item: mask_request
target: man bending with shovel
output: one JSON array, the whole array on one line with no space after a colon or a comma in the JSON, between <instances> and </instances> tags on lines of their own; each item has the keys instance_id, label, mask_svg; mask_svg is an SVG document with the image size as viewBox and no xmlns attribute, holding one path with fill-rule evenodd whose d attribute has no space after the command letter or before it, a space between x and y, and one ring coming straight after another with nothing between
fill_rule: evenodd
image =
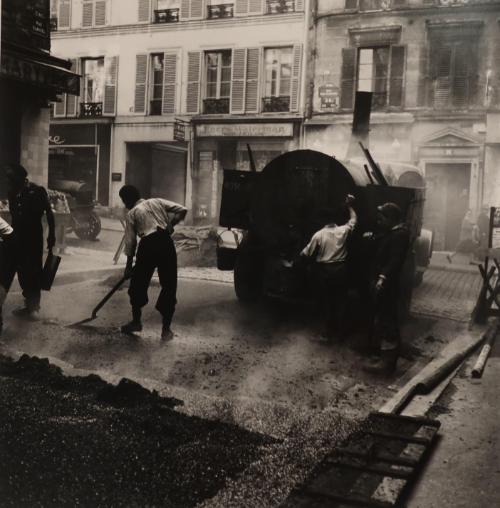
<instances>
[{"instance_id":1,"label":"man bending with shovel","mask_svg":"<svg viewBox=\"0 0 500 508\"><path fill-rule=\"evenodd\" d=\"M120 190L119 194L125 206L129 211L126 218L125 243L125 253L127 257L127 264L125 270L125 277L131 277L129 291L130 301L132 308L132 321L122 326L121 331L125 333L137 332L142 330L142 323L141 319L142 309L148 302L148 289L154 270L158 270L161 291L156 306L163 319L161 339L165 341L174 338L170 327L176 304L177 274L177 258L174 244L171 235L174 226L185 218L188 209L178 204L161 198L141 199L138 189L131 185L125 185ZM137 248L137 235L141 240ZM136 262L133 266L133 259L136 254Z\"/></svg>"}]
</instances>

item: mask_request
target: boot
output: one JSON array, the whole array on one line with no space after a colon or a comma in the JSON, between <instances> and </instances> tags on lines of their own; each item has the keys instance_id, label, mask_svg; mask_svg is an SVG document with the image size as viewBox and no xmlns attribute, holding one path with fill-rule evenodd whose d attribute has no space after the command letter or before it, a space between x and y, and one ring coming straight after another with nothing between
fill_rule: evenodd
<instances>
[{"instance_id":1,"label":"boot","mask_svg":"<svg viewBox=\"0 0 500 508\"><path fill-rule=\"evenodd\" d=\"M163 317L161 338L162 342L167 342L173 340L174 336L174 334L171 329L170 327L171 321L172 320L164 318Z\"/></svg>"},{"instance_id":2,"label":"boot","mask_svg":"<svg viewBox=\"0 0 500 508\"><path fill-rule=\"evenodd\" d=\"M386 350L382 351L380 357L374 359L368 362L363 365L363 369L364 371L372 374L385 376L389 376L393 375L396 370L398 355L396 350Z\"/></svg>"},{"instance_id":3,"label":"boot","mask_svg":"<svg viewBox=\"0 0 500 508\"><path fill-rule=\"evenodd\" d=\"M133 315L132 321L120 327L122 333L130 334L130 333L142 331L142 323L141 319L142 315L141 308L139 307L132 307L132 317Z\"/></svg>"}]
</instances>

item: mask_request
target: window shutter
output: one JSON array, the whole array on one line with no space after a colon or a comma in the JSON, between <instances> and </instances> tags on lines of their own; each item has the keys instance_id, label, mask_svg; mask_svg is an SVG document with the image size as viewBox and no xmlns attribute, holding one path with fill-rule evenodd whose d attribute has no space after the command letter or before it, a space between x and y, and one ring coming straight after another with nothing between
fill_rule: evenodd
<instances>
[{"instance_id":1,"label":"window shutter","mask_svg":"<svg viewBox=\"0 0 500 508\"><path fill-rule=\"evenodd\" d=\"M188 62L187 85L186 108L186 112L192 114L197 114L199 111L199 96L200 82L201 60L202 53L198 51L196 52L188 52Z\"/></svg>"},{"instance_id":2,"label":"window shutter","mask_svg":"<svg viewBox=\"0 0 500 508\"><path fill-rule=\"evenodd\" d=\"M345 5L345 9L357 9L358 7L358 0L346 0Z\"/></svg>"},{"instance_id":3,"label":"window shutter","mask_svg":"<svg viewBox=\"0 0 500 508\"><path fill-rule=\"evenodd\" d=\"M103 111L103 115L116 116L117 83L118 79L118 56L114 56L105 58L105 79L104 88Z\"/></svg>"},{"instance_id":4,"label":"window shutter","mask_svg":"<svg viewBox=\"0 0 500 508\"><path fill-rule=\"evenodd\" d=\"M57 18L58 29L65 28L70 28L71 24L71 0L59 0L58 5L58 13Z\"/></svg>"},{"instance_id":5,"label":"window shutter","mask_svg":"<svg viewBox=\"0 0 500 508\"><path fill-rule=\"evenodd\" d=\"M248 0L248 14L263 14L264 10L264 4L265 0ZM304 0L300 0L298 1L302 1Z\"/></svg>"},{"instance_id":6,"label":"window shutter","mask_svg":"<svg viewBox=\"0 0 500 508\"><path fill-rule=\"evenodd\" d=\"M147 81L148 59L148 54L138 54L136 57L136 67L135 84L134 107L134 112L136 113L145 114L146 110L146 95Z\"/></svg>"},{"instance_id":7,"label":"window shutter","mask_svg":"<svg viewBox=\"0 0 500 508\"><path fill-rule=\"evenodd\" d=\"M402 107L403 105L404 82L405 66L405 56L406 50L405 46L391 46L390 55L390 71L389 94L389 106L396 107Z\"/></svg>"},{"instance_id":8,"label":"window shutter","mask_svg":"<svg viewBox=\"0 0 500 508\"><path fill-rule=\"evenodd\" d=\"M138 22L150 22L151 20L151 0L138 0Z\"/></svg>"},{"instance_id":9,"label":"window shutter","mask_svg":"<svg viewBox=\"0 0 500 508\"><path fill-rule=\"evenodd\" d=\"M429 83L428 55L429 51L428 47L424 46L420 47L419 68L419 77L418 90L417 105L420 107L426 107L428 103Z\"/></svg>"},{"instance_id":10,"label":"window shutter","mask_svg":"<svg viewBox=\"0 0 500 508\"><path fill-rule=\"evenodd\" d=\"M106 0L100 0L95 2L95 26L102 26L106 25L106 10L107 4Z\"/></svg>"},{"instance_id":11,"label":"window shutter","mask_svg":"<svg viewBox=\"0 0 500 508\"><path fill-rule=\"evenodd\" d=\"M88 1L84 0L82 6L83 10L82 17L82 26L85 27L92 27L93 25L93 14L94 4L93 0Z\"/></svg>"},{"instance_id":12,"label":"window shutter","mask_svg":"<svg viewBox=\"0 0 500 508\"><path fill-rule=\"evenodd\" d=\"M66 94L62 94L58 96L58 102L55 102L54 107L54 117L56 118L65 117L66 115Z\"/></svg>"},{"instance_id":13,"label":"window shutter","mask_svg":"<svg viewBox=\"0 0 500 508\"><path fill-rule=\"evenodd\" d=\"M299 102L300 82L301 69L302 49L302 44L298 44L293 46L293 58L292 67L291 86L290 111L298 111Z\"/></svg>"},{"instance_id":14,"label":"window shutter","mask_svg":"<svg viewBox=\"0 0 500 508\"><path fill-rule=\"evenodd\" d=\"M58 0L51 0L50 3L50 16L53 17L57 17L58 13Z\"/></svg>"},{"instance_id":15,"label":"window shutter","mask_svg":"<svg viewBox=\"0 0 500 508\"><path fill-rule=\"evenodd\" d=\"M183 20L189 20L190 18L190 10L191 0L181 0L180 9L180 19Z\"/></svg>"},{"instance_id":16,"label":"window shutter","mask_svg":"<svg viewBox=\"0 0 500 508\"><path fill-rule=\"evenodd\" d=\"M342 48L342 61L341 88L340 109L353 109L356 77L356 70L357 48Z\"/></svg>"},{"instance_id":17,"label":"window shutter","mask_svg":"<svg viewBox=\"0 0 500 508\"><path fill-rule=\"evenodd\" d=\"M245 111L249 113L257 113L259 110L259 77L261 48L248 48L247 53L246 87L245 100Z\"/></svg>"},{"instance_id":18,"label":"window shutter","mask_svg":"<svg viewBox=\"0 0 500 508\"><path fill-rule=\"evenodd\" d=\"M244 48L235 49L233 49L232 56L231 96L230 105L230 112L233 114L240 114L244 113L245 101L245 91L246 69L247 50Z\"/></svg>"},{"instance_id":19,"label":"window shutter","mask_svg":"<svg viewBox=\"0 0 500 508\"><path fill-rule=\"evenodd\" d=\"M71 117L76 117L78 114L79 97L73 95L67 94L66 101L66 116ZM71 71L77 73L78 71L78 59L71 59Z\"/></svg>"},{"instance_id":20,"label":"window shutter","mask_svg":"<svg viewBox=\"0 0 500 508\"><path fill-rule=\"evenodd\" d=\"M234 13L235 16L244 16L248 14L249 8L249 0L235 0Z\"/></svg>"},{"instance_id":21,"label":"window shutter","mask_svg":"<svg viewBox=\"0 0 500 508\"><path fill-rule=\"evenodd\" d=\"M174 114L176 111L177 65L178 57L177 52L168 52L164 54L164 65L163 88L162 114Z\"/></svg>"},{"instance_id":22,"label":"window shutter","mask_svg":"<svg viewBox=\"0 0 500 508\"><path fill-rule=\"evenodd\" d=\"M434 95L434 107L446 107L449 101L451 80L451 71L452 47L440 46L432 53L433 63Z\"/></svg>"},{"instance_id":23,"label":"window shutter","mask_svg":"<svg viewBox=\"0 0 500 508\"><path fill-rule=\"evenodd\" d=\"M304 0L295 0L295 12L300 12L304 11Z\"/></svg>"},{"instance_id":24,"label":"window shutter","mask_svg":"<svg viewBox=\"0 0 500 508\"><path fill-rule=\"evenodd\" d=\"M201 19L205 18L204 5L204 0L181 0L180 13L180 18L183 20L188 20Z\"/></svg>"}]
</instances>

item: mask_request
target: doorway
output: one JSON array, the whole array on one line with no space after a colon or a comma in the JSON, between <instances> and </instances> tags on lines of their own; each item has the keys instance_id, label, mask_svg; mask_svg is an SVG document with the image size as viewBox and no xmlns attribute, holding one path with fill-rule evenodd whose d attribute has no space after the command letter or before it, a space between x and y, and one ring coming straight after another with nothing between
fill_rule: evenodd
<instances>
[{"instance_id":1,"label":"doorway","mask_svg":"<svg viewBox=\"0 0 500 508\"><path fill-rule=\"evenodd\" d=\"M426 163L425 176L427 186L424 219L425 226L433 230L435 237L435 249L453 251L459 241L462 221L470 205L469 200L471 167L471 163Z\"/></svg>"}]
</instances>

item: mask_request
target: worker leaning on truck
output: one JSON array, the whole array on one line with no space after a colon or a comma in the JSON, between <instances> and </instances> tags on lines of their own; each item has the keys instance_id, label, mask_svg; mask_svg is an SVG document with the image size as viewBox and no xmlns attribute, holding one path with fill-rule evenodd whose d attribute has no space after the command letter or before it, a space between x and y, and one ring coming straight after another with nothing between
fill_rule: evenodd
<instances>
[{"instance_id":1,"label":"worker leaning on truck","mask_svg":"<svg viewBox=\"0 0 500 508\"><path fill-rule=\"evenodd\" d=\"M0 248L0 336L3 328L2 307L5 301L9 285L9 276L14 257L14 236L13 229L5 220L0 217L0 241L1 239Z\"/></svg>"},{"instance_id":2,"label":"worker leaning on truck","mask_svg":"<svg viewBox=\"0 0 500 508\"><path fill-rule=\"evenodd\" d=\"M313 259L314 263L313 269L315 285L325 316L325 335L330 336L333 330L339 327L344 316L346 297L348 286L348 272L346 263L347 257L347 239L357 224L357 216L352 206L355 198L351 195L347 195L345 201L349 214L349 219L347 223L341 225L341 216L346 212L344 207L335 211L331 211L326 219L326 223L324 227L315 233L300 255Z\"/></svg>"}]
</instances>

